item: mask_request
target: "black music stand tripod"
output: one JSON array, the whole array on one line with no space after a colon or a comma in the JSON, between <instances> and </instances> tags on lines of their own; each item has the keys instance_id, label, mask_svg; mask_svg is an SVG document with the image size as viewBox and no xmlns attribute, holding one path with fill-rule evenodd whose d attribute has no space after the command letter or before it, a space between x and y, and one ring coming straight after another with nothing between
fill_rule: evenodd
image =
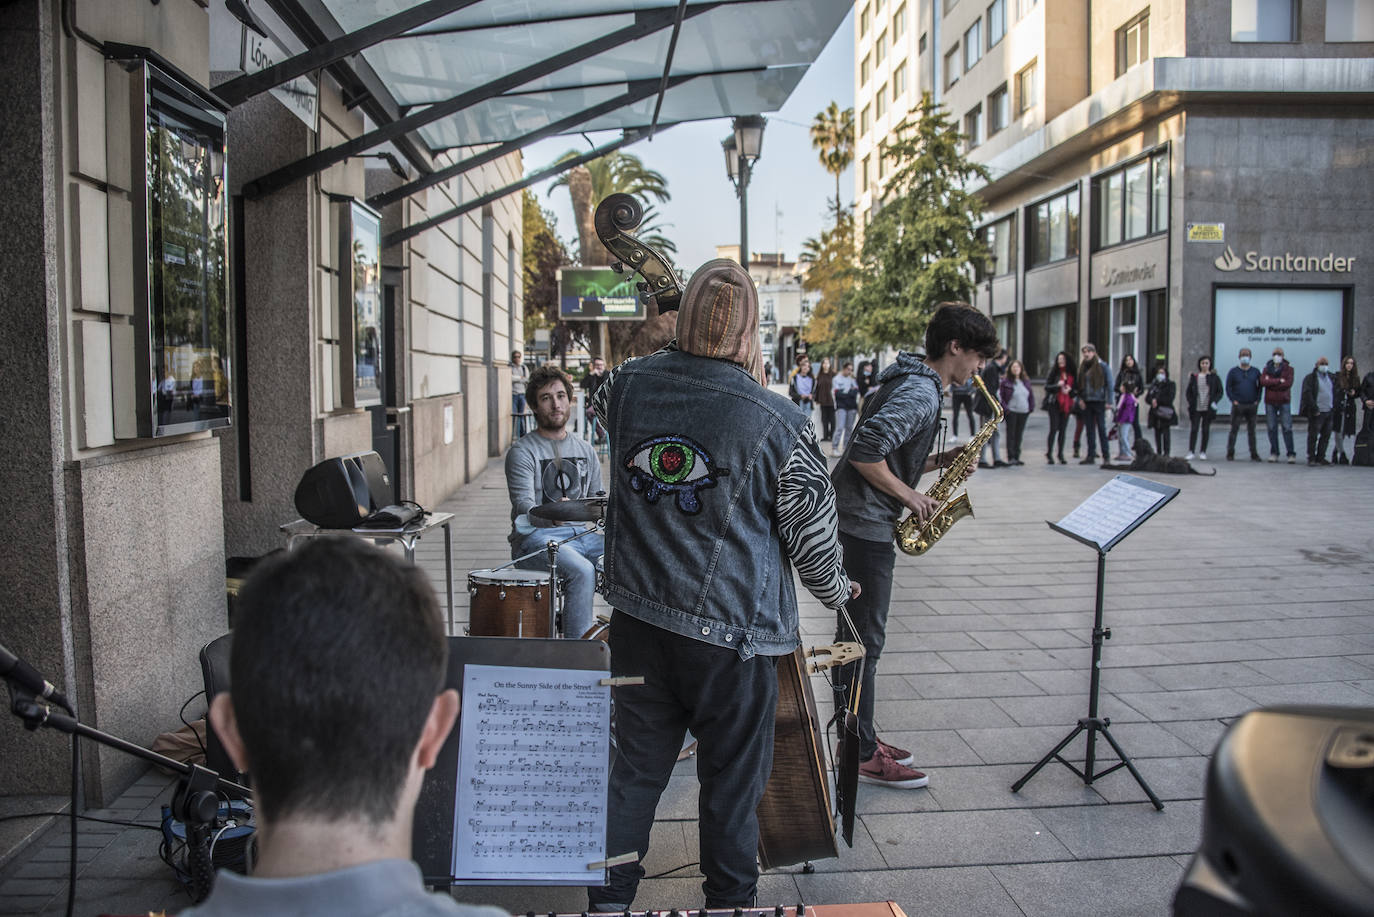
<instances>
[{"instance_id":1,"label":"black music stand tripod","mask_svg":"<svg viewBox=\"0 0 1374 917\"><path fill-rule=\"evenodd\" d=\"M1095 617L1093 631L1088 716L1079 719L1074 729L1010 788L1016 793L1049 762L1055 759L1081 778L1086 786L1123 767L1127 768L1157 810L1164 807L1110 731L1110 718L1098 716L1102 645L1111 635L1110 629L1103 626L1106 556L1111 549L1178 494L1179 489L1123 473L1115 477L1057 523L1049 522L1051 528L1095 549L1098 555ZM1079 734L1087 732L1085 764L1082 771L1060 754ZM1119 758L1118 763L1104 770L1096 771L1096 735L1102 734Z\"/></svg>"}]
</instances>

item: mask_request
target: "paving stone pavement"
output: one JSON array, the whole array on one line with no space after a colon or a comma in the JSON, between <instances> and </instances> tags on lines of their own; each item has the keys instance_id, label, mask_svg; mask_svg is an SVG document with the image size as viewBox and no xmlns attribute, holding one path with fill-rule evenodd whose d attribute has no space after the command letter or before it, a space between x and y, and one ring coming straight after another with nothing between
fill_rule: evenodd
<instances>
[{"instance_id":1,"label":"paving stone pavement","mask_svg":"<svg viewBox=\"0 0 1374 917\"><path fill-rule=\"evenodd\" d=\"M1193 463L1217 476L1159 477L1182 494L1109 554L1101 703L1116 736L1166 806L1157 813L1124 769L1087 786L1064 767L1049 765L1016 795L1008 787L1086 715L1096 562L1094 552L1047 528L1109 478L1093 466L1046 466L1038 450L1045 428L1033 414L1021 467L979 471L969 484L977 518L962 520L925 558L898 556L888 647L879 667L877 720L886 739L912 749L931 786L913 791L861 786L855 845L806 874L798 866L764 874L760 886L761 903L834 903L891 898L912 915L1161 915L1169 913L1172 895L1199 840L1201 803L1209 755L1230 722L1249 709L1281 702L1374 706L1374 517L1367 511L1374 478L1367 469L1241 462ZM82 828L77 914L139 913L188 903L156 855L156 833L87 822ZM637 907L699 906L695 778L691 760L680 764L660 807L646 869ZM458 514L452 531L458 628L466 621L465 571L498 565L507 559L508 504L499 460L441 508ZM65 905L66 821L54 822L0 869L0 913L58 915ZM458 889L462 900L496 903L514 912L580 911L586 904L581 890L529 887ZM149 773L104 814L154 825L170 780ZM830 642L834 616L803 594L802 627L807 644ZM439 590L444 584L442 537L422 542L417 555ZM1080 737L1065 753L1081 763L1085 743Z\"/></svg>"}]
</instances>

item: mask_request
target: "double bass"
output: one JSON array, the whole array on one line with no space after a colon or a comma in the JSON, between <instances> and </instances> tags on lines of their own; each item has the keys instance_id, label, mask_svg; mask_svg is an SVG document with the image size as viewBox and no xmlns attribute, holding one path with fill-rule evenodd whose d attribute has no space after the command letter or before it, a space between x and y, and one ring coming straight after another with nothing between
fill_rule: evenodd
<instances>
[{"instance_id":1,"label":"double bass","mask_svg":"<svg viewBox=\"0 0 1374 917\"><path fill-rule=\"evenodd\" d=\"M835 782L837 791L833 799L823 724L819 717L809 675L827 668L862 661L863 646L854 641L806 650L800 647L777 662L778 690L772 773L758 807L760 864L767 869L838 856L836 813L840 815L843 838L852 847L858 767L857 691L846 700L842 725L848 741L842 741ZM611 269L621 273L628 268L644 278L638 285L642 300L655 299L660 313L678 309L683 288L672 265L661 254L631 234L643 219L643 206L631 194L613 194L601 201L595 211L594 226L601 242L616 260Z\"/></svg>"}]
</instances>

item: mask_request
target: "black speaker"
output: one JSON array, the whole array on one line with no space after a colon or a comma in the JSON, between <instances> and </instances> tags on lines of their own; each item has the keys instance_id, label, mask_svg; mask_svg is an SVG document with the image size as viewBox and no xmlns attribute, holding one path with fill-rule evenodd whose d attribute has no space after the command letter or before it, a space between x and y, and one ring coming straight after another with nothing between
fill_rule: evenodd
<instances>
[{"instance_id":1,"label":"black speaker","mask_svg":"<svg viewBox=\"0 0 1374 917\"><path fill-rule=\"evenodd\" d=\"M1362 917L1374 916L1374 708L1322 706L1289 706L1255 710L1241 717L1223 737L1212 757L1205 794L1201 844L1175 896L1173 912L1178 917L1258 917L1305 914Z\"/></svg>"},{"instance_id":2,"label":"black speaker","mask_svg":"<svg viewBox=\"0 0 1374 917\"><path fill-rule=\"evenodd\" d=\"M347 529L356 526L372 513L372 501L366 474L359 463L343 456L324 460L306 471L297 486L294 497L296 509L304 519L322 528L335 529Z\"/></svg>"},{"instance_id":3,"label":"black speaker","mask_svg":"<svg viewBox=\"0 0 1374 917\"><path fill-rule=\"evenodd\" d=\"M368 487L371 512L396 503L391 480L384 461L376 451L366 451L343 456L343 461L354 464L363 474Z\"/></svg>"}]
</instances>

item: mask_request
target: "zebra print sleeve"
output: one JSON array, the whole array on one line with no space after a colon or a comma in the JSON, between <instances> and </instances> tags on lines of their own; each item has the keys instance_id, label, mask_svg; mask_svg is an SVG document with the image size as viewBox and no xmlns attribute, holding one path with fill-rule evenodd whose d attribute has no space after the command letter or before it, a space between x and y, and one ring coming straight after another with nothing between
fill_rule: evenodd
<instances>
[{"instance_id":1,"label":"zebra print sleeve","mask_svg":"<svg viewBox=\"0 0 1374 917\"><path fill-rule=\"evenodd\" d=\"M843 568L842 550L839 543L834 489L828 476L826 463L818 445L813 425L808 421L783 468L778 482L776 520L782 543L805 588L827 607L838 608L848 600L849 580Z\"/></svg>"}]
</instances>

